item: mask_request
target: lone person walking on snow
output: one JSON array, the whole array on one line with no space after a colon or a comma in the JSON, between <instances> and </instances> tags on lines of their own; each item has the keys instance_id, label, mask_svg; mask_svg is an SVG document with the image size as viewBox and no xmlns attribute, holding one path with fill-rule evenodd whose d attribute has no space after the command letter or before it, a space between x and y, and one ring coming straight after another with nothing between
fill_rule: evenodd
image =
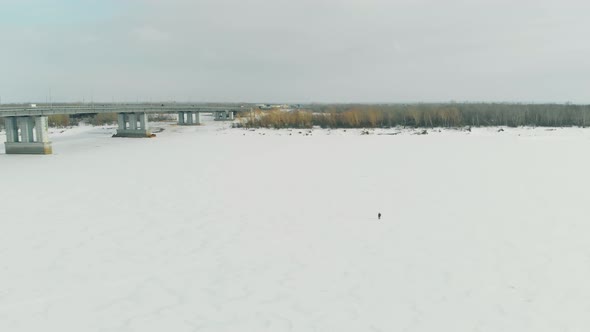
<instances>
[{"instance_id":1,"label":"lone person walking on snow","mask_svg":"<svg viewBox=\"0 0 590 332\"><path fill-rule=\"evenodd\" d=\"M381 218L381 214L379 211L378 216L379 221Z\"/></svg>"}]
</instances>

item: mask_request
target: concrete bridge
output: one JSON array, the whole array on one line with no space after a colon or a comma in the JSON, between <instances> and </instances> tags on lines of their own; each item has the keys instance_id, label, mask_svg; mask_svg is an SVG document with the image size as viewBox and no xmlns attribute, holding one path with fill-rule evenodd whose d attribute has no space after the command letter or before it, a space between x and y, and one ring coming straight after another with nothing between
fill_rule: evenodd
<instances>
[{"instance_id":1,"label":"concrete bridge","mask_svg":"<svg viewBox=\"0 0 590 332\"><path fill-rule=\"evenodd\" d=\"M51 105L34 105L36 104L0 106L0 118L4 118L6 133L5 149L7 154L52 154L52 147L48 132L48 116L62 114L70 115L81 114L118 113L118 127L115 137L154 137L149 128L148 113L178 113L178 125L200 125L200 113L214 113L214 119L219 121L228 120L233 120L236 112L248 112L252 110L252 105L217 105L162 103L138 104L104 104L73 104Z\"/></svg>"}]
</instances>

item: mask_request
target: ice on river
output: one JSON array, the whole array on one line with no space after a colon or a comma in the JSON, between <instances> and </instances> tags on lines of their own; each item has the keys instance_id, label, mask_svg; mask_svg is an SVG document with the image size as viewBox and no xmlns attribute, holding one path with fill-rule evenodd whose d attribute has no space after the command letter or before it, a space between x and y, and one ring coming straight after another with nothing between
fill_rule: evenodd
<instances>
[{"instance_id":1,"label":"ice on river","mask_svg":"<svg viewBox=\"0 0 590 332\"><path fill-rule=\"evenodd\" d=\"M451 130L429 131L428 135L414 135L414 130L382 129L361 136L361 130L256 130L230 129L227 124L208 122L201 126L181 127L171 124L153 124L166 129L153 139L111 138L114 127L82 127L51 132L54 156L0 155L0 331L155 331L253 331L355 331L587 331L590 327L590 225L588 217L588 191L590 187L590 130L577 128L549 130L542 128Z\"/></svg>"}]
</instances>

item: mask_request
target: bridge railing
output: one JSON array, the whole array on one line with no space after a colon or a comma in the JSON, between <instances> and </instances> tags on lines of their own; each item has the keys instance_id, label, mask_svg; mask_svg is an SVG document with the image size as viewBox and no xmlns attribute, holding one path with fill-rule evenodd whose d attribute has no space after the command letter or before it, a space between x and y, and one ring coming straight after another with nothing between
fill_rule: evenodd
<instances>
[{"instance_id":1,"label":"bridge railing","mask_svg":"<svg viewBox=\"0 0 590 332\"><path fill-rule=\"evenodd\" d=\"M162 113L186 111L203 112L228 111L238 112L251 110L251 106L240 105L222 106L189 105L183 104L117 104L94 104L90 105L87 104L83 105L50 105L28 106L0 106L0 117L15 116L51 115L60 114L82 114L105 113L131 113L135 112Z\"/></svg>"}]
</instances>

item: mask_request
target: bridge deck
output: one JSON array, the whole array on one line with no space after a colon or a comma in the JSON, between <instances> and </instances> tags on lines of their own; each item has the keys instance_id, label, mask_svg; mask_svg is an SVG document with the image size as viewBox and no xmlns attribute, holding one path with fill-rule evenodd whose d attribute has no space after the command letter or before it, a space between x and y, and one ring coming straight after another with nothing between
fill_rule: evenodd
<instances>
[{"instance_id":1,"label":"bridge deck","mask_svg":"<svg viewBox=\"0 0 590 332\"><path fill-rule=\"evenodd\" d=\"M0 106L0 117L23 116L35 116L65 114L86 114L109 113L138 113L142 112L149 113L195 112L200 112L231 111L237 112L244 111L250 111L252 106L248 105L231 105L225 106L223 105L217 106L182 104L86 104L82 105L39 105L33 108L29 105L9 106Z\"/></svg>"}]
</instances>

